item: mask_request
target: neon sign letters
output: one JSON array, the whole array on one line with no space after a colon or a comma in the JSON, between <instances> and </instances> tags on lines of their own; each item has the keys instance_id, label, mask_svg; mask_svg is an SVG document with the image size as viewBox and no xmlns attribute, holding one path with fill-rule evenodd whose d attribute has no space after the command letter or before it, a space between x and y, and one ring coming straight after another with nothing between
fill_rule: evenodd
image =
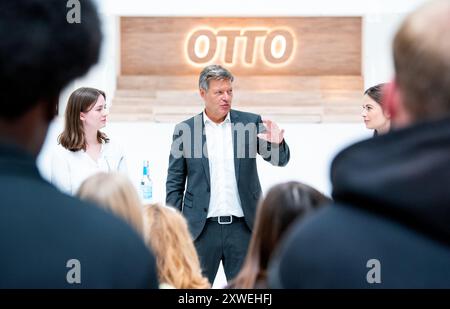
<instances>
[{"instance_id":1,"label":"neon sign letters","mask_svg":"<svg viewBox=\"0 0 450 309\"><path fill-rule=\"evenodd\" d=\"M187 61L196 66L200 66L217 61L222 61L228 65L233 65L239 62L246 66L253 66L258 59L268 66L280 66L288 64L293 57L296 45L294 34L289 29L281 28L268 29L266 28L250 28L238 29L234 28L212 29L203 26L192 31L187 35L185 43Z\"/></svg>"}]
</instances>

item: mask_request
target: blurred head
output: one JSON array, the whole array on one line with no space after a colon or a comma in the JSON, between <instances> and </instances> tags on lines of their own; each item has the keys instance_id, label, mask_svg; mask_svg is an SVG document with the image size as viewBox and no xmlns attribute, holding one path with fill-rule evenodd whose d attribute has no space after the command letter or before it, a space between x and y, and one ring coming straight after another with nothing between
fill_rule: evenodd
<instances>
[{"instance_id":1,"label":"blurred head","mask_svg":"<svg viewBox=\"0 0 450 309\"><path fill-rule=\"evenodd\" d=\"M65 126L63 131L58 140L61 145L65 148L73 151L86 150L87 143L86 140L86 130L97 132L97 139L100 144L109 141L106 135L98 130L105 126L108 113L106 106L106 96L103 91L93 88L82 87L76 90L69 97L65 113Z\"/></svg>"},{"instance_id":2,"label":"blurred head","mask_svg":"<svg viewBox=\"0 0 450 309\"><path fill-rule=\"evenodd\" d=\"M232 84L234 78L230 72L224 68L218 65L211 65L204 68L200 75L199 84L200 94L205 103L205 109L206 113L210 119L216 122L220 122L224 120L231 108L233 95Z\"/></svg>"},{"instance_id":3,"label":"blurred head","mask_svg":"<svg viewBox=\"0 0 450 309\"><path fill-rule=\"evenodd\" d=\"M139 235L143 235L143 221L142 206L138 194L129 179L124 175L117 173L98 173L86 179L80 187L76 195L80 198L84 200L90 201L96 204L125 221L137 231Z\"/></svg>"},{"instance_id":4,"label":"blurred head","mask_svg":"<svg viewBox=\"0 0 450 309\"><path fill-rule=\"evenodd\" d=\"M434 0L429 2L407 17L401 26L394 39L393 48L395 72L395 81L393 85L391 98L388 102L393 121L398 126L403 126L420 121L437 119L450 116L450 29L449 25L450 7L450 0Z\"/></svg>"},{"instance_id":5,"label":"blurred head","mask_svg":"<svg viewBox=\"0 0 450 309\"><path fill-rule=\"evenodd\" d=\"M363 110L361 114L364 120L364 122L367 128L376 130L380 132L384 131L385 129L389 130L390 118L389 112L383 109L383 94L384 88L386 84L379 84L369 88L365 91L363 101Z\"/></svg>"},{"instance_id":6,"label":"blurred head","mask_svg":"<svg viewBox=\"0 0 450 309\"><path fill-rule=\"evenodd\" d=\"M2 126L16 123L37 109L43 110L32 115L34 119L28 118L25 123L33 133L27 138L35 140L38 148L42 145L49 123L55 115L60 91L72 80L86 73L89 69L98 59L101 40L100 23L96 10L91 1L84 1L80 7L81 13L81 24L71 24L66 21L67 11L66 5L61 5L61 0L17 0L15 1L0 1L0 68L0 101L2 105L0 112L0 122Z\"/></svg>"},{"instance_id":7,"label":"blurred head","mask_svg":"<svg viewBox=\"0 0 450 309\"><path fill-rule=\"evenodd\" d=\"M272 255L284 234L294 221L311 213L331 200L310 186L296 182L289 182L277 185L270 189L265 198L261 201L256 214L255 224L246 259L241 271L234 281L235 287L240 288L254 288L256 282L260 280L265 280L269 261Z\"/></svg>"},{"instance_id":8,"label":"blurred head","mask_svg":"<svg viewBox=\"0 0 450 309\"><path fill-rule=\"evenodd\" d=\"M144 207L144 214L146 228L145 231L145 238L148 245L156 256L159 280L162 283L167 283L178 289L205 288L210 288L208 279L202 276L199 259L185 219L176 209L155 204Z\"/></svg>"}]
</instances>

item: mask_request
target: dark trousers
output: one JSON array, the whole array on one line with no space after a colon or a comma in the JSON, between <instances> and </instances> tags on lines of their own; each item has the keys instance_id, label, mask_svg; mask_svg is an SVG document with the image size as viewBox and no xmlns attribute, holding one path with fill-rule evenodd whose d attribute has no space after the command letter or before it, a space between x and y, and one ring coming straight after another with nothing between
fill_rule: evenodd
<instances>
[{"instance_id":1,"label":"dark trousers","mask_svg":"<svg viewBox=\"0 0 450 309\"><path fill-rule=\"evenodd\" d=\"M227 281L232 280L239 272L246 256L251 236L251 232L244 221L234 222L230 224L220 224L217 222L207 220L204 228L202 232L196 240L195 244L200 260L204 276L206 276L212 285L214 280L221 260L222 260Z\"/></svg>"}]
</instances>

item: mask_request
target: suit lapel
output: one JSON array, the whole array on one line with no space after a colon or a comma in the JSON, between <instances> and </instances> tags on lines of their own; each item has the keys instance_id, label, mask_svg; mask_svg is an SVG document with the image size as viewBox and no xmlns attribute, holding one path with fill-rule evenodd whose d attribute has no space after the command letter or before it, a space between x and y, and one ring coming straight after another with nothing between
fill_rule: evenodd
<instances>
[{"instance_id":1,"label":"suit lapel","mask_svg":"<svg viewBox=\"0 0 450 309\"><path fill-rule=\"evenodd\" d=\"M234 128L234 124L239 121L239 116L237 112L233 110L230 110L230 117L232 134L234 158L235 174L236 179L236 183L238 183L239 179L239 175L240 161L238 158L237 153L237 131L232 129Z\"/></svg>"},{"instance_id":2,"label":"suit lapel","mask_svg":"<svg viewBox=\"0 0 450 309\"><path fill-rule=\"evenodd\" d=\"M204 124L203 113L200 113L201 117L199 117L201 120L201 143L202 147L201 149L202 153L201 160L209 188L210 186L210 174L209 163L207 146L206 141L205 125ZM204 155L203 153L204 150Z\"/></svg>"}]
</instances>

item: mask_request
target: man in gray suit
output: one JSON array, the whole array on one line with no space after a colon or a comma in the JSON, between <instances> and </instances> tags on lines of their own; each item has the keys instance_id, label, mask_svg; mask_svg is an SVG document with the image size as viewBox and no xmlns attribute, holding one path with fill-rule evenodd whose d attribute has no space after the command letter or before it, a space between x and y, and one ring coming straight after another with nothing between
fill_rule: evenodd
<instances>
[{"instance_id":1,"label":"man in gray suit","mask_svg":"<svg viewBox=\"0 0 450 309\"><path fill-rule=\"evenodd\" d=\"M246 255L254 220L258 200L261 194L261 189L257 171L256 154L260 154L265 160L276 166L285 166L289 160L289 149L283 137L284 132L271 120L262 121L260 115L232 110L231 105L233 96L232 83L234 78L229 71L218 65L210 65L202 70L199 80L200 94L206 105L203 112L179 124L175 128L169 161L168 175L166 185L166 203L180 210L186 218L200 258L204 273L212 283L222 259L227 280L230 280L236 276Z\"/></svg>"}]
</instances>

